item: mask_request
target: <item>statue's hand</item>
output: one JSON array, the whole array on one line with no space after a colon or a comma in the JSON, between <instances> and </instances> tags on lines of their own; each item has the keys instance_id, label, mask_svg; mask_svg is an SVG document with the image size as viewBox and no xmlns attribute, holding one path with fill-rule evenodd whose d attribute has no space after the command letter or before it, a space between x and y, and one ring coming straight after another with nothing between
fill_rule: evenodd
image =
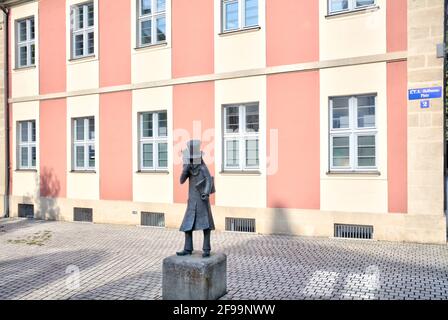
<instances>
[{"instance_id":1,"label":"statue's hand","mask_svg":"<svg viewBox=\"0 0 448 320\"><path fill-rule=\"evenodd\" d=\"M201 194L201 199L205 201L206 200L208 199L209 195L204 193Z\"/></svg>"}]
</instances>

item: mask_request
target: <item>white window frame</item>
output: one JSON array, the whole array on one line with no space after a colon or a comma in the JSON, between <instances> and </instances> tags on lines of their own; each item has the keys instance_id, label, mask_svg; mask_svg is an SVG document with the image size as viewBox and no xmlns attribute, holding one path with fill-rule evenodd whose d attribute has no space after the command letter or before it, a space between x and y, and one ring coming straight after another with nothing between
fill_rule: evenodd
<instances>
[{"instance_id":1,"label":"white window frame","mask_svg":"<svg viewBox=\"0 0 448 320\"><path fill-rule=\"evenodd\" d=\"M88 117L72 118L73 146L72 150L73 154L72 158L73 160L73 171L95 171L97 163L97 149L95 144L96 132L97 128L96 127L95 118L92 116ZM77 140L77 130L76 121L84 121L84 140ZM84 166L77 166L77 156L76 151L77 147L84 147ZM95 165L90 167L89 155L89 147L93 146L95 153ZM94 136L92 140L89 135L90 124L90 120L94 120Z\"/></svg>"},{"instance_id":2,"label":"white window frame","mask_svg":"<svg viewBox=\"0 0 448 320\"><path fill-rule=\"evenodd\" d=\"M90 1L84 3L76 4L71 7L71 55L72 59L77 59L94 56L96 51L95 44L95 40L96 36L95 31L95 5L94 1ZM79 55L76 54L76 36L83 34L83 54ZM93 33L94 40L94 44L93 53L88 53L88 34ZM90 5L93 7L93 11L94 19L92 26L88 26L88 8ZM82 6L84 11L83 22L83 28L78 28L78 24L79 10Z\"/></svg>"},{"instance_id":3,"label":"white window frame","mask_svg":"<svg viewBox=\"0 0 448 320\"><path fill-rule=\"evenodd\" d=\"M16 20L16 67L19 68L25 68L35 66L36 62L36 47L35 43L36 33L36 22L34 16L32 16L22 19ZM26 64L22 65L20 57L20 48L25 47L27 48L27 60ZM20 24L24 22L26 23L26 38L24 41L20 41ZM32 39L31 28L31 21L35 22L34 23L34 36ZM31 48L34 45L34 62L32 61Z\"/></svg>"},{"instance_id":4,"label":"white window frame","mask_svg":"<svg viewBox=\"0 0 448 320\"><path fill-rule=\"evenodd\" d=\"M329 109L330 114L329 133L329 163L331 172L344 171L364 172L367 171L377 171L379 166L378 165L378 103L377 94L361 94L363 95L331 97L329 101L330 106ZM371 97L374 96L375 106L375 126L359 128L358 125L358 106L357 99L361 97ZM358 138L363 136L375 136L375 166L358 166ZM350 161L350 165L345 167L334 166L333 159L333 137L349 137L350 153L349 151ZM349 98L349 128L333 128L333 98Z\"/></svg>"},{"instance_id":5,"label":"white window frame","mask_svg":"<svg viewBox=\"0 0 448 320\"><path fill-rule=\"evenodd\" d=\"M245 23L246 18L245 13L245 1L247 0L220 0L221 2L221 11L222 19L221 28L222 32L229 32L246 29L254 28L259 27L260 23L260 0L256 0L258 1L257 7L258 7L257 19L258 21L257 25L252 25L246 26ZM238 27L233 29L226 29L226 8L225 4L230 3L232 2L238 2Z\"/></svg>"},{"instance_id":6,"label":"white window frame","mask_svg":"<svg viewBox=\"0 0 448 320\"><path fill-rule=\"evenodd\" d=\"M168 169L169 156L168 131L168 112L165 110L156 111L144 112L139 113L139 169L141 172L148 171L167 171ZM153 144L153 167L144 167L143 150L143 144ZM152 126L153 136L151 137L143 137L143 116L147 114L151 114L152 118L153 128ZM167 144L167 167L159 167L159 144ZM159 136L159 114L165 113L167 117L167 136Z\"/></svg>"},{"instance_id":7,"label":"white window frame","mask_svg":"<svg viewBox=\"0 0 448 320\"><path fill-rule=\"evenodd\" d=\"M223 108L223 171L260 171L260 129L261 131L260 122L260 107L258 102L253 103L237 104L224 105ZM258 105L258 115L259 119L258 126L258 132L246 132L246 107ZM235 133L226 133L227 123L226 125L227 117L227 110L231 107L238 107L239 113L239 132ZM246 140L258 140L258 166L247 166L246 149ZM227 141L238 141L239 150L239 162L238 167L227 165Z\"/></svg>"},{"instance_id":8,"label":"white window frame","mask_svg":"<svg viewBox=\"0 0 448 320\"><path fill-rule=\"evenodd\" d=\"M329 15L334 14L359 10L367 8L374 7L377 5L377 1L375 0L374 0L373 4L371 4L359 6L356 5L356 0L348 0L348 8L344 10L340 10L334 11L332 9L332 0L328 0L328 13Z\"/></svg>"},{"instance_id":9,"label":"white window frame","mask_svg":"<svg viewBox=\"0 0 448 320\"><path fill-rule=\"evenodd\" d=\"M17 121L18 139L18 148L17 146L18 154L18 170L32 170L36 169L37 165L37 146L36 142L37 138L37 134L36 121L34 120L30 120L26 121ZM22 165L22 148L28 148L27 155L27 165ZM22 141L22 128L23 124L27 126L27 133L28 137L27 141ZM36 162L34 166L32 164L32 149L35 148L36 152ZM33 139L33 132L32 128L34 122L35 133L34 131L34 142Z\"/></svg>"},{"instance_id":10,"label":"white window frame","mask_svg":"<svg viewBox=\"0 0 448 320\"><path fill-rule=\"evenodd\" d=\"M157 12L152 9L157 8L157 0L151 0L151 8L152 12L149 14L142 14L142 0L138 0L137 7L138 12L137 15L138 19L137 24L137 38L138 36L137 42L139 49L140 47L153 46L151 45L166 43L167 41L167 19L166 15L167 9L167 0L165 2L165 10ZM142 41L142 31L141 24L146 21L151 21L151 43L147 43L143 44ZM157 19L164 18L165 20L165 40L158 41L157 36Z\"/></svg>"}]
</instances>

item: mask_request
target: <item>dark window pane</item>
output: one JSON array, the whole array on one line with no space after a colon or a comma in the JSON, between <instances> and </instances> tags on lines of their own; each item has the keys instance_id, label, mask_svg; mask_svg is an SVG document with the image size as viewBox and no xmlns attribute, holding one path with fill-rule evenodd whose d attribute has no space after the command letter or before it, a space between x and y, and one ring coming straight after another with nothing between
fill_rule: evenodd
<instances>
[{"instance_id":1,"label":"dark window pane","mask_svg":"<svg viewBox=\"0 0 448 320\"><path fill-rule=\"evenodd\" d=\"M31 65L34 65L35 63L35 44L31 44Z\"/></svg>"},{"instance_id":2,"label":"dark window pane","mask_svg":"<svg viewBox=\"0 0 448 320\"><path fill-rule=\"evenodd\" d=\"M34 40L35 38L35 27L34 18L31 18L30 21L30 40Z\"/></svg>"},{"instance_id":3,"label":"dark window pane","mask_svg":"<svg viewBox=\"0 0 448 320\"><path fill-rule=\"evenodd\" d=\"M89 34L88 32L88 54L93 54L94 52L94 32L90 32Z\"/></svg>"},{"instance_id":4,"label":"dark window pane","mask_svg":"<svg viewBox=\"0 0 448 320\"><path fill-rule=\"evenodd\" d=\"M21 147L21 166L24 167L28 167L28 147Z\"/></svg>"},{"instance_id":5,"label":"dark window pane","mask_svg":"<svg viewBox=\"0 0 448 320\"><path fill-rule=\"evenodd\" d=\"M83 168L84 166L84 146L76 146L75 150L75 154L76 166L79 168Z\"/></svg>"},{"instance_id":6,"label":"dark window pane","mask_svg":"<svg viewBox=\"0 0 448 320\"><path fill-rule=\"evenodd\" d=\"M21 46L23 47L19 47L19 66L27 66L28 64L27 57L27 53L28 51L26 46Z\"/></svg>"},{"instance_id":7,"label":"dark window pane","mask_svg":"<svg viewBox=\"0 0 448 320\"><path fill-rule=\"evenodd\" d=\"M333 129L336 129L349 128L349 98L344 97L342 98L333 98L332 101L333 105L332 112L333 121L332 126L333 124Z\"/></svg>"},{"instance_id":8,"label":"dark window pane","mask_svg":"<svg viewBox=\"0 0 448 320\"><path fill-rule=\"evenodd\" d=\"M28 142L29 137L28 136L28 123L26 122L21 122L20 125L21 138L21 142Z\"/></svg>"},{"instance_id":9,"label":"dark window pane","mask_svg":"<svg viewBox=\"0 0 448 320\"><path fill-rule=\"evenodd\" d=\"M36 167L36 147L32 147L31 150L31 161L32 161L31 165L32 167Z\"/></svg>"},{"instance_id":10,"label":"dark window pane","mask_svg":"<svg viewBox=\"0 0 448 320\"><path fill-rule=\"evenodd\" d=\"M152 0L142 0L140 1L141 5L141 15L151 14L152 10L151 9L151 4Z\"/></svg>"},{"instance_id":11,"label":"dark window pane","mask_svg":"<svg viewBox=\"0 0 448 320\"><path fill-rule=\"evenodd\" d=\"M239 107L226 107L226 120L225 118L226 126L226 133L235 133L239 132Z\"/></svg>"},{"instance_id":12,"label":"dark window pane","mask_svg":"<svg viewBox=\"0 0 448 320\"><path fill-rule=\"evenodd\" d=\"M142 114L142 136L146 138L149 137L153 137L153 114L151 113L144 113L146 114Z\"/></svg>"},{"instance_id":13,"label":"dark window pane","mask_svg":"<svg viewBox=\"0 0 448 320\"><path fill-rule=\"evenodd\" d=\"M159 137L163 137L167 136L167 113L165 112L160 112L162 113L158 113L158 127L159 125L158 131L158 135Z\"/></svg>"},{"instance_id":14,"label":"dark window pane","mask_svg":"<svg viewBox=\"0 0 448 320\"><path fill-rule=\"evenodd\" d=\"M165 41L166 39L166 23L165 18L158 18L157 21L157 40L158 42Z\"/></svg>"},{"instance_id":15,"label":"dark window pane","mask_svg":"<svg viewBox=\"0 0 448 320\"><path fill-rule=\"evenodd\" d=\"M95 146L93 145L91 145L88 147L89 151L89 166L90 168L94 168L95 166Z\"/></svg>"},{"instance_id":16,"label":"dark window pane","mask_svg":"<svg viewBox=\"0 0 448 320\"><path fill-rule=\"evenodd\" d=\"M247 106L246 109L246 131L249 132L258 132L259 130L259 109L258 105L254 105L252 106Z\"/></svg>"},{"instance_id":17,"label":"dark window pane","mask_svg":"<svg viewBox=\"0 0 448 320\"><path fill-rule=\"evenodd\" d=\"M36 123L37 122L33 121L31 123L31 141L34 142L36 141Z\"/></svg>"},{"instance_id":18,"label":"dark window pane","mask_svg":"<svg viewBox=\"0 0 448 320\"><path fill-rule=\"evenodd\" d=\"M84 5L83 7L82 5L78 7L77 25L78 30L79 29L83 29L84 27Z\"/></svg>"},{"instance_id":19,"label":"dark window pane","mask_svg":"<svg viewBox=\"0 0 448 320\"><path fill-rule=\"evenodd\" d=\"M94 7L93 3L88 5L88 25L89 27L94 26Z\"/></svg>"},{"instance_id":20,"label":"dark window pane","mask_svg":"<svg viewBox=\"0 0 448 320\"><path fill-rule=\"evenodd\" d=\"M95 138L95 123L94 118L91 118L87 121L89 121L89 138L90 140L94 140Z\"/></svg>"},{"instance_id":21,"label":"dark window pane","mask_svg":"<svg viewBox=\"0 0 448 320\"><path fill-rule=\"evenodd\" d=\"M141 21L141 43L142 45L146 44L150 44L152 40L152 27L151 20Z\"/></svg>"},{"instance_id":22,"label":"dark window pane","mask_svg":"<svg viewBox=\"0 0 448 320\"><path fill-rule=\"evenodd\" d=\"M75 36L75 54L76 56L80 56L84 55L84 39L83 34L80 34Z\"/></svg>"},{"instance_id":23,"label":"dark window pane","mask_svg":"<svg viewBox=\"0 0 448 320\"><path fill-rule=\"evenodd\" d=\"M27 39L27 23L26 21L22 21L18 23L19 35L19 41L26 41Z\"/></svg>"},{"instance_id":24,"label":"dark window pane","mask_svg":"<svg viewBox=\"0 0 448 320\"><path fill-rule=\"evenodd\" d=\"M84 139L84 119L76 119L75 121L76 139L78 141L83 141Z\"/></svg>"}]
</instances>

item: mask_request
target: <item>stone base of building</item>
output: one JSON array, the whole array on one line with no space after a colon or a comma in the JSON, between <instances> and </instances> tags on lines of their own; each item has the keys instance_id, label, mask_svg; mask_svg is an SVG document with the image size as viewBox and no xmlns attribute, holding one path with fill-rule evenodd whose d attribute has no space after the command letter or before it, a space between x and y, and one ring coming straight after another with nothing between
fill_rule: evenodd
<instances>
[{"instance_id":1,"label":"stone base of building","mask_svg":"<svg viewBox=\"0 0 448 320\"><path fill-rule=\"evenodd\" d=\"M163 270L162 293L164 300L216 300L227 294L227 256L221 253L215 254L213 252L209 258L202 258L201 254L197 254L186 256L172 256L164 259L163 264Z\"/></svg>"},{"instance_id":2,"label":"stone base of building","mask_svg":"<svg viewBox=\"0 0 448 320\"><path fill-rule=\"evenodd\" d=\"M437 244L445 244L447 240L447 223L444 213L432 214L359 213L353 212L334 212L315 210L289 209L255 208L243 208L212 206L213 213L216 229L224 232L226 218L242 218L255 219L255 232L261 234L281 234L303 236L326 237L334 237L334 224L349 224L374 226L373 240ZM177 229L181 224L187 204L170 204L140 203L127 201L79 200L60 198L37 198L12 196L11 200L10 217L18 217L18 204L34 204L34 215L36 219L65 221L74 221L74 208L91 208L93 212L93 223L141 225L141 212L164 213L165 227Z\"/></svg>"}]
</instances>

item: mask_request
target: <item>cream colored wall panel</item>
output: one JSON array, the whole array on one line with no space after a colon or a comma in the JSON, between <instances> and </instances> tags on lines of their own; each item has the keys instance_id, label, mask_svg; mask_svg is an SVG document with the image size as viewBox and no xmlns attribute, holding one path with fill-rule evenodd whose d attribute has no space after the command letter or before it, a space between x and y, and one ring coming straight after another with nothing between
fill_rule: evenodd
<instances>
[{"instance_id":1,"label":"cream colored wall panel","mask_svg":"<svg viewBox=\"0 0 448 320\"><path fill-rule=\"evenodd\" d=\"M377 54L385 53L387 51L386 26L386 6L387 0L377 0L378 9L363 11L359 12L328 17L328 0L319 0L320 8L319 18L320 20L320 59L325 60Z\"/></svg>"},{"instance_id":2,"label":"cream colored wall panel","mask_svg":"<svg viewBox=\"0 0 448 320\"><path fill-rule=\"evenodd\" d=\"M267 203L266 154L266 76L259 77L245 78L219 81L215 82L215 172L215 181L216 187L219 191L216 195L216 206L248 207L261 208L265 208ZM244 103L249 102L259 102L260 139L259 143L260 161L260 175L235 175L221 174L223 166L222 132L222 109L224 104Z\"/></svg>"},{"instance_id":3,"label":"cream colored wall panel","mask_svg":"<svg viewBox=\"0 0 448 320\"><path fill-rule=\"evenodd\" d=\"M382 196L375 198L381 203L376 203L370 202L360 203L353 201L354 210L358 212L377 212L379 208L384 208L387 213L387 183L379 183L375 181L387 181L388 171L387 162L387 63L377 63L373 64L336 68L326 69L320 71L320 83L321 91L320 95L321 105L321 144L320 148L321 158L321 208L326 208L326 210L334 210L340 206L332 201L332 196L336 200L339 198L342 202L347 192L345 189L332 188L331 181L347 181L352 180L361 181L360 190L369 188L369 185L374 185L381 186L381 190ZM380 175L367 177L354 174L350 175L328 175L329 167L329 98L333 96L356 95L370 93L377 93L377 101L377 164ZM356 196L350 195L357 198L359 194L357 191ZM375 192L379 192L378 188ZM359 207L355 207L358 203ZM362 184L365 185L363 189Z\"/></svg>"},{"instance_id":4,"label":"cream colored wall panel","mask_svg":"<svg viewBox=\"0 0 448 320\"><path fill-rule=\"evenodd\" d=\"M321 210L326 211L362 212L375 213L385 213L388 211L387 192L387 180L344 180L325 180L321 181L321 198L325 198L321 202Z\"/></svg>"},{"instance_id":5,"label":"cream colored wall panel","mask_svg":"<svg viewBox=\"0 0 448 320\"><path fill-rule=\"evenodd\" d=\"M13 22L13 26L8 33L11 40L11 45L12 71L11 77L12 79L12 97L35 96L39 94L39 28L38 1L27 3L15 7L11 12L11 21ZM17 69L16 42L16 21L25 18L30 17L34 15L35 23L35 66L21 69Z\"/></svg>"},{"instance_id":6,"label":"cream colored wall panel","mask_svg":"<svg viewBox=\"0 0 448 320\"><path fill-rule=\"evenodd\" d=\"M13 170L12 175L13 175L12 194L18 196L23 196L32 199L35 197L39 197L39 169L40 165L39 152L39 104L38 100L33 102L15 103L12 107L12 111L13 123L11 124L12 128L12 166ZM18 139L17 140L18 133L17 122L22 121L27 121L30 120L36 120L36 143L37 153L36 166L37 172L29 171L18 171L18 145L17 147Z\"/></svg>"},{"instance_id":7,"label":"cream colored wall panel","mask_svg":"<svg viewBox=\"0 0 448 320\"><path fill-rule=\"evenodd\" d=\"M99 33L98 4L98 0L93 0L94 4L94 28L95 32L94 43L95 49L94 56L91 57L72 60L71 33L70 11L72 6L77 4L87 2L84 0L66 0L66 35L67 43L66 41L67 63L67 91L74 91L99 88Z\"/></svg>"},{"instance_id":8,"label":"cream colored wall panel","mask_svg":"<svg viewBox=\"0 0 448 320\"><path fill-rule=\"evenodd\" d=\"M132 53L132 83L136 84L153 81L166 80L171 78L171 48L163 47L159 47L157 48L150 48L140 49Z\"/></svg>"},{"instance_id":9,"label":"cream colored wall panel","mask_svg":"<svg viewBox=\"0 0 448 320\"><path fill-rule=\"evenodd\" d=\"M266 5L265 0L259 0L259 23L260 29L226 34L221 34L222 29L221 25L222 21L221 0L215 0L214 18L215 24L215 51L215 73L219 73L236 71L249 69L262 68L266 67L266 39L265 16L265 11Z\"/></svg>"},{"instance_id":10,"label":"cream colored wall panel","mask_svg":"<svg viewBox=\"0 0 448 320\"><path fill-rule=\"evenodd\" d=\"M167 110L168 122L168 150L173 150L173 137L172 139L173 127L172 100L173 100L172 87L162 87L150 89L134 90L132 99L133 107L132 117L133 125L132 139L133 165L133 197L134 201L147 203L151 202L156 203L173 203L173 156L172 152L168 152L168 173L138 173L139 169L139 113L143 112Z\"/></svg>"},{"instance_id":11,"label":"cream colored wall panel","mask_svg":"<svg viewBox=\"0 0 448 320\"><path fill-rule=\"evenodd\" d=\"M170 79L171 77L171 56L172 52L171 37L171 1L166 1L166 44L151 46L143 48L138 48L137 15L137 1L130 0L131 4L131 53L132 83L137 84L146 82Z\"/></svg>"},{"instance_id":12,"label":"cream colored wall panel","mask_svg":"<svg viewBox=\"0 0 448 320\"><path fill-rule=\"evenodd\" d=\"M99 95L86 95L88 96L72 97L67 99L67 167L69 172L67 174L67 197L73 199L85 199L94 200L99 199L99 184L100 168L99 163L100 159L99 148L100 135L99 128ZM86 117L93 117L95 118L95 133L96 165L96 173L87 173L71 172L73 169L73 141L72 122L73 118Z\"/></svg>"}]
</instances>

